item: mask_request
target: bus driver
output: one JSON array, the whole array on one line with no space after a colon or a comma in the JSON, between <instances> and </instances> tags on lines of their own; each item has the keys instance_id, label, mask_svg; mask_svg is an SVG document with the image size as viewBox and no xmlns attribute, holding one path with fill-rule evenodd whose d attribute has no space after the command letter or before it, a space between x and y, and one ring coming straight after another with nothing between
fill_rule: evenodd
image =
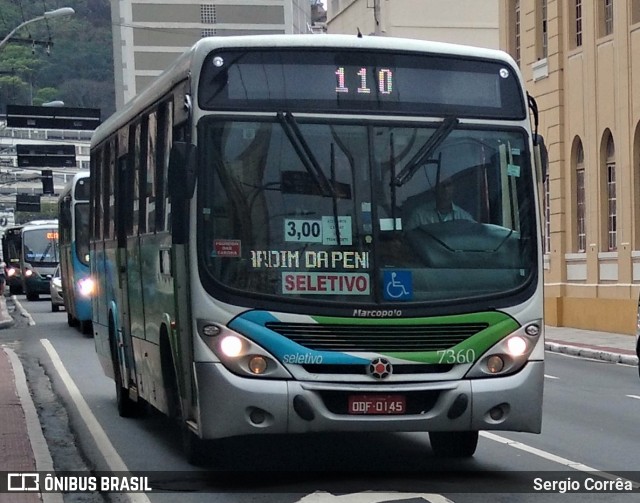
<instances>
[{"instance_id":1,"label":"bus driver","mask_svg":"<svg viewBox=\"0 0 640 503\"><path fill-rule=\"evenodd\" d=\"M405 229L410 230L417 228L423 225L445 222L455 220L465 220L474 221L473 217L465 210L454 203L453 198L454 188L450 177L436 185L436 197L427 201L423 201L412 210L405 225Z\"/></svg>"}]
</instances>

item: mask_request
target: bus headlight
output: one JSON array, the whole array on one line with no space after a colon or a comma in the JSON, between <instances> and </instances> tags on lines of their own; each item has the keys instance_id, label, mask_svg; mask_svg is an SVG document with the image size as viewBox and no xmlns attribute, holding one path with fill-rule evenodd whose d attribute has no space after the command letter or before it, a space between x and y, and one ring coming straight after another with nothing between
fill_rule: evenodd
<instances>
[{"instance_id":1,"label":"bus headlight","mask_svg":"<svg viewBox=\"0 0 640 503\"><path fill-rule=\"evenodd\" d=\"M6 273L8 277L13 277L15 274L16 276L17 271L15 268L11 267L9 268L7 268Z\"/></svg>"},{"instance_id":2,"label":"bus headlight","mask_svg":"<svg viewBox=\"0 0 640 503\"><path fill-rule=\"evenodd\" d=\"M473 366L465 376L471 378L497 376L501 376L514 373L520 370L526 363L529 357L533 351L542 333L541 322L537 321L526 325L520 328L508 336L497 343L484 354Z\"/></svg>"},{"instance_id":3,"label":"bus headlight","mask_svg":"<svg viewBox=\"0 0 640 503\"><path fill-rule=\"evenodd\" d=\"M204 320L198 320L198 334L208 347L228 370L238 375L249 377L261 377L290 379L291 375L270 353L248 338L220 324Z\"/></svg>"},{"instance_id":4,"label":"bus headlight","mask_svg":"<svg viewBox=\"0 0 640 503\"><path fill-rule=\"evenodd\" d=\"M78 281L77 285L79 294L84 297L90 297L94 294L95 290L95 283L91 277L85 277Z\"/></svg>"},{"instance_id":5,"label":"bus headlight","mask_svg":"<svg viewBox=\"0 0 640 503\"><path fill-rule=\"evenodd\" d=\"M31 277L34 273L35 272L31 269L26 269L24 272L24 276L27 278Z\"/></svg>"},{"instance_id":6,"label":"bus headlight","mask_svg":"<svg viewBox=\"0 0 640 503\"><path fill-rule=\"evenodd\" d=\"M220 341L219 345L220 349L227 357L232 358L236 358L242 354L242 340L238 337L234 335L225 335Z\"/></svg>"},{"instance_id":7,"label":"bus headlight","mask_svg":"<svg viewBox=\"0 0 640 503\"><path fill-rule=\"evenodd\" d=\"M526 353L528 345L527 341L523 337L517 336L512 336L507 339L507 349L509 354L514 357L518 357Z\"/></svg>"}]
</instances>

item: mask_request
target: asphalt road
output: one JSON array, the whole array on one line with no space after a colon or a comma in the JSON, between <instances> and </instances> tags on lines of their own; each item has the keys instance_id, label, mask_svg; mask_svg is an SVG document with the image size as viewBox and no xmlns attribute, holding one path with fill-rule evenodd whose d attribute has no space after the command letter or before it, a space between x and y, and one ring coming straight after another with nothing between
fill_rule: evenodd
<instances>
[{"instance_id":1,"label":"asphalt road","mask_svg":"<svg viewBox=\"0 0 640 503\"><path fill-rule=\"evenodd\" d=\"M241 439L216 446L224 456L213 457L210 466L198 471L186 463L180 449L177 429L161 415L150 413L143 419L122 419L116 414L114 383L103 375L94 351L93 340L66 325L66 313L50 313L50 301L29 302L19 299L36 324L30 327L24 318L13 328L0 332L1 342L11 345L23 361L57 470L116 470L153 471L152 487L159 492L126 496L111 494L105 497L111 501L174 502L179 491L181 502L320 502L353 503L383 501L475 502L487 500L490 491L492 501L576 501L638 501L638 494L558 494L565 485L581 484L590 469L605 471L594 478L599 482L619 475L640 483L640 442L635 425L640 417L640 385L636 368L547 353L543 433L539 435L499 432L482 434L476 456L466 461L443 460L433 457L426 434L341 434ZM102 494L65 496L65 501L102 501ZM536 489L554 481L560 482L550 494Z\"/></svg>"}]
</instances>

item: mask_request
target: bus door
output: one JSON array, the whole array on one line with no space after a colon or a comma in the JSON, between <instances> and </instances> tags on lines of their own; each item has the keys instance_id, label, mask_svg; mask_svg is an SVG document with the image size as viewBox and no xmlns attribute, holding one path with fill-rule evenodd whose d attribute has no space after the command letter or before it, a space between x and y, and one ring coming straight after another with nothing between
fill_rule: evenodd
<instances>
[{"instance_id":1,"label":"bus door","mask_svg":"<svg viewBox=\"0 0 640 503\"><path fill-rule=\"evenodd\" d=\"M138 394L136 365L131 330L131 320L129 286L130 280L128 262L127 235L132 219L132 213L130 209L131 193L129 180L131 176L131 170L127 161L127 154L118 157L117 175L123 183L115 185L126 189L115 194L116 222L117 250L116 258L118 279L118 288L121 328L120 341L122 345L122 354L124 366L123 376L129 384L128 388ZM123 147L123 142L119 141L119 147Z\"/></svg>"},{"instance_id":2,"label":"bus door","mask_svg":"<svg viewBox=\"0 0 640 503\"><path fill-rule=\"evenodd\" d=\"M146 122L142 122L130 127L129 152L134 154L129 156L130 160L127 176L121 186L125 188L126 198L126 230L127 290L129 301L129 323L132 340L135 344L145 339L145 304L146 300L144 288L145 284L142 278L142 268L145 262L141 252L141 245L140 202L146 189L146 181L142 169L141 152L146 152L147 131ZM142 368L138 366L137 371L139 375L144 373Z\"/></svg>"}]
</instances>

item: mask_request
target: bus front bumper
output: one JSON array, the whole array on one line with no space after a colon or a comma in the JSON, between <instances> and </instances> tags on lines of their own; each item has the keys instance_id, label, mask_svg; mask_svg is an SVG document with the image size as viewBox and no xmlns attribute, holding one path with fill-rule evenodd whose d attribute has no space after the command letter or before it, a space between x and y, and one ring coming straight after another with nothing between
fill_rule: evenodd
<instances>
[{"instance_id":1,"label":"bus front bumper","mask_svg":"<svg viewBox=\"0 0 640 503\"><path fill-rule=\"evenodd\" d=\"M274 434L341 431L374 431L383 432L499 430L539 433L541 428L544 363L540 361L531 361L515 375L482 379L386 385L377 383L369 385L340 383L308 382L243 378L231 373L218 363L195 363L198 392L200 437L211 439L253 434ZM345 408L350 396L371 394L401 395L414 404L413 410L401 415L389 414L349 414Z\"/></svg>"}]
</instances>

